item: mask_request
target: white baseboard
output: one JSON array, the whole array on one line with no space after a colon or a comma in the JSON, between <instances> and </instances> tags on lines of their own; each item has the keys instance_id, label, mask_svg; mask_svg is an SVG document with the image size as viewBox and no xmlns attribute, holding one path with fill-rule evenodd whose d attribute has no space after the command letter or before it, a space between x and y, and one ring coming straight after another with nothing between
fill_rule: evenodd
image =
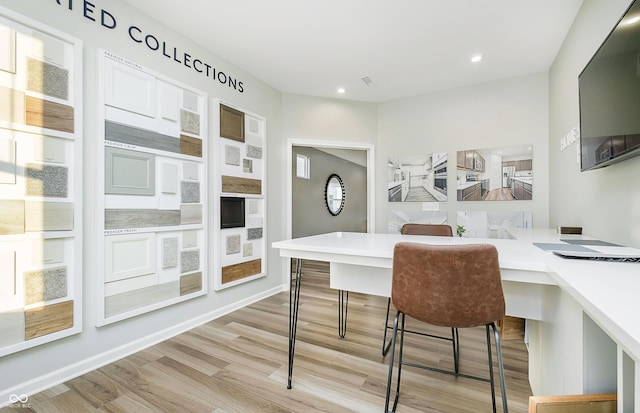
<instances>
[{"instance_id":1,"label":"white baseboard","mask_svg":"<svg viewBox=\"0 0 640 413\"><path fill-rule=\"evenodd\" d=\"M29 395L33 395L86 373L123 358L182 333L256 302L286 290L284 286L279 286L234 303L165 329L140 339L128 343L124 345L79 361L73 364L26 382L20 383L10 388L0 390L0 408L12 404L12 400Z\"/></svg>"}]
</instances>

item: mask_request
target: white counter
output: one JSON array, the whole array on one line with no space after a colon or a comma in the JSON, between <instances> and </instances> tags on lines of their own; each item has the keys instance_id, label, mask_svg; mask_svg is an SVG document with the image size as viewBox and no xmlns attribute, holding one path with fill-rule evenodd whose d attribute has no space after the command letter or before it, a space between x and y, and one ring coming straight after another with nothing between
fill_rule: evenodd
<instances>
[{"instance_id":1,"label":"white counter","mask_svg":"<svg viewBox=\"0 0 640 413\"><path fill-rule=\"evenodd\" d=\"M330 261L331 265L330 283L332 288L389 296L390 292L393 247L399 240L438 244L487 243L495 245L498 250L508 314L527 318L530 381L534 394L573 394L618 391L619 400L631 397L636 411L640 412L640 389L640 380L632 378L640 375L640 264L573 260L561 258L532 244L535 243L562 243L561 239L581 238L574 235L559 235L553 230L516 231L512 233L521 239L484 239L414 236L394 234L333 233L272 243L273 247L280 249L280 256ZM621 253L620 247L588 245L584 247L603 252ZM639 250L625 248L626 253L640 254Z\"/></svg>"},{"instance_id":2,"label":"white counter","mask_svg":"<svg viewBox=\"0 0 640 413\"><path fill-rule=\"evenodd\" d=\"M456 187L458 191L459 190L463 190L473 186L481 184L481 181L467 181L465 182L458 182Z\"/></svg>"}]
</instances>

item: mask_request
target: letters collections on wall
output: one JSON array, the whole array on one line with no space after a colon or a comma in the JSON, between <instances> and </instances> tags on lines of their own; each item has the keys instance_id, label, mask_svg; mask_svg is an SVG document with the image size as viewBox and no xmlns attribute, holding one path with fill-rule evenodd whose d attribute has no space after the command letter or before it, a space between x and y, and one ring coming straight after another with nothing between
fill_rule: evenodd
<instances>
[{"instance_id":1,"label":"letters collections on wall","mask_svg":"<svg viewBox=\"0 0 640 413\"><path fill-rule=\"evenodd\" d=\"M82 204L82 43L78 40L0 7L0 356L62 338L80 332L82 324Z\"/></svg>"},{"instance_id":2,"label":"letters collections on wall","mask_svg":"<svg viewBox=\"0 0 640 413\"><path fill-rule=\"evenodd\" d=\"M205 294L207 290L207 164L202 155L207 153L207 98L205 94L107 51L100 51L100 63L103 92L101 106L103 117L104 144L99 147L100 168L104 173L96 184L104 195L99 225L102 230L100 237L104 260L97 300L97 325L107 324Z\"/></svg>"},{"instance_id":3,"label":"letters collections on wall","mask_svg":"<svg viewBox=\"0 0 640 413\"><path fill-rule=\"evenodd\" d=\"M266 250L265 217L266 212L264 187L265 163L264 157L266 122L264 118L227 103L216 101L219 111L218 167L219 191L218 195L219 205L214 206L214 210L220 211L215 217L214 227L219 230L219 245L216 254L214 284L215 289L222 289L264 276L266 272L266 262L264 255Z\"/></svg>"}]
</instances>

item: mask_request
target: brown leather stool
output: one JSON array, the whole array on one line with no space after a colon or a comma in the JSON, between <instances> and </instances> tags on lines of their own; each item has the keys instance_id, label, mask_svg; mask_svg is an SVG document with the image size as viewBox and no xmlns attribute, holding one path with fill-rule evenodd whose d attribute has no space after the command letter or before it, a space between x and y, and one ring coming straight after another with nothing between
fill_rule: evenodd
<instances>
[{"instance_id":1,"label":"brown leather stool","mask_svg":"<svg viewBox=\"0 0 640 413\"><path fill-rule=\"evenodd\" d=\"M445 224L425 224L407 223L402 226L401 233L407 235L447 236L452 238L453 234L452 227ZM459 370L459 338L457 329L451 327L451 337L446 337L409 330L405 330L405 332L450 341L452 342L454 361L454 370L457 374ZM387 341L387 331L393 328L389 324L389 318L391 303L391 298L389 298L387 305L385 324L385 328L383 337L382 352L383 357L386 355L391 345L391 340Z\"/></svg>"},{"instance_id":2,"label":"brown leather stool","mask_svg":"<svg viewBox=\"0 0 640 413\"><path fill-rule=\"evenodd\" d=\"M485 326L486 332L489 369L489 379L429 368L441 372L488 382L491 386L493 410L496 413L496 405L490 328L493 330L498 361L503 410L508 413L500 339L495 321L505 317L505 304L496 247L488 244L472 245L430 245L408 242L399 242L394 249L392 289L392 303L398 311L394 320L385 407L385 412L389 412L389 405L393 375L396 338L400 329L400 344L396 393L392 409L395 412L399 397L402 365L425 368L429 367L403 361L404 326L406 315L429 324L454 328Z\"/></svg>"}]
</instances>

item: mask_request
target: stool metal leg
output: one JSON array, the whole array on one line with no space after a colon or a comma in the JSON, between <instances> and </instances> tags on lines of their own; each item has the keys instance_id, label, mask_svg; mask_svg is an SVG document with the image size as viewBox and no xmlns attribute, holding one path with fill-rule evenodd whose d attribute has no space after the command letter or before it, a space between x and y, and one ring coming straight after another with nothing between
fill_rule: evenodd
<instances>
[{"instance_id":1,"label":"stool metal leg","mask_svg":"<svg viewBox=\"0 0 640 413\"><path fill-rule=\"evenodd\" d=\"M493 409L493 413L497 412L495 393L495 384L493 370L493 365L490 334L490 328L493 329L496 346L496 350L498 361L500 383L503 408L504 413L508 412L505 383L503 362L502 357L499 333L494 323L486 324L486 331L487 345L489 368L491 392Z\"/></svg>"},{"instance_id":2,"label":"stool metal leg","mask_svg":"<svg viewBox=\"0 0 640 413\"><path fill-rule=\"evenodd\" d=\"M346 335L347 322L348 300L348 296L349 292L344 290L338 290L338 333L340 338L344 338Z\"/></svg>"}]
</instances>

